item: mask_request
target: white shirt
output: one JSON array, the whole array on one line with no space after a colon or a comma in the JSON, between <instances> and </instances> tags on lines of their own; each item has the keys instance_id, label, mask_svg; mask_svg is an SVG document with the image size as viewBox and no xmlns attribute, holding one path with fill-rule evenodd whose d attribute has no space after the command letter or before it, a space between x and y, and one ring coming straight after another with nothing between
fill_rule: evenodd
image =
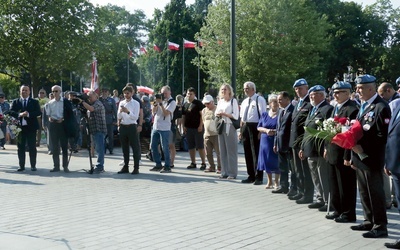
<instances>
[{"instance_id":1,"label":"white shirt","mask_svg":"<svg viewBox=\"0 0 400 250\"><path fill-rule=\"evenodd\" d=\"M154 123L153 128L157 130L163 131L167 131L171 130L171 121L173 117L173 113L174 113L176 107L176 103L174 100L172 101L168 104L168 100L164 100L163 103L163 107L170 112L170 114L166 116L164 116L162 108L159 106L157 106L157 109L155 113L154 119ZM170 99L173 99L171 96Z\"/></svg>"},{"instance_id":2,"label":"white shirt","mask_svg":"<svg viewBox=\"0 0 400 250\"><path fill-rule=\"evenodd\" d=\"M258 123L261 117L262 117L262 113L266 111L266 107L267 107L266 101L263 97L256 94L255 93L252 97L248 97L244 99L241 105L240 112L240 117L242 117L242 121L247 122L254 123ZM247 106L249 106L248 112L247 113L247 117L244 117ZM257 107L257 96L258 98L258 110ZM251 99L249 105L249 98Z\"/></svg>"},{"instance_id":3,"label":"white shirt","mask_svg":"<svg viewBox=\"0 0 400 250\"><path fill-rule=\"evenodd\" d=\"M216 110L216 114L221 113L223 113L232 114L232 115L234 119L238 119L239 117L239 109L238 104L236 99L233 99L233 105L231 105L231 100L227 101L224 100L226 99L220 99L218 102ZM225 116L221 117L224 119L226 126L225 125L226 133L228 135L230 130L229 130L232 123L231 119Z\"/></svg>"},{"instance_id":4,"label":"white shirt","mask_svg":"<svg viewBox=\"0 0 400 250\"><path fill-rule=\"evenodd\" d=\"M139 102L138 102L132 98L130 99L132 100L128 101L124 100L119 103L119 106L117 114L117 119L120 120L120 124L125 125L137 124L137 121L139 116L140 106ZM129 110L129 114L124 112L120 112L120 107L125 107Z\"/></svg>"},{"instance_id":5,"label":"white shirt","mask_svg":"<svg viewBox=\"0 0 400 250\"><path fill-rule=\"evenodd\" d=\"M45 110L48 117L54 120L59 120L63 119L64 111L64 98L59 98L61 99L57 101L55 98L51 100L45 105Z\"/></svg>"}]
</instances>

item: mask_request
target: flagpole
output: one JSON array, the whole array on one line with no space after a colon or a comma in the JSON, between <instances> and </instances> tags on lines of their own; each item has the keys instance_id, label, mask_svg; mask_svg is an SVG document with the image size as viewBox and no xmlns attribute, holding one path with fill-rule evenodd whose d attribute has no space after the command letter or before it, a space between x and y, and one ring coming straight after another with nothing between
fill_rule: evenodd
<instances>
[{"instance_id":1,"label":"flagpole","mask_svg":"<svg viewBox=\"0 0 400 250\"><path fill-rule=\"evenodd\" d=\"M199 52L198 54L198 97L200 100L200 69L199 64L200 66L199 56Z\"/></svg>"},{"instance_id":2,"label":"flagpole","mask_svg":"<svg viewBox=\"0 0 400 250\"><path fill-rule=\"evenodd\" d=\"M182 69L182 93L184 93L184 83L185 71L184 67L185 61L185 48L184 39L183 42L183 54Z\"/></svg>"},{"instance_id":3,"label":"flagpole","mask_svg":"<svg viewBox=\"0 0 400 250\"><path fill-rule=\"evenodd\" d=\"M127 65L127 83L131 82L129 80L129 56L128 54Z\"/></svg>"},{"instance_id":4,"label":"flagpole","mask_svg":"<svg viewBox=\"0 0 400 250\"><path fill-rule=\"evenodd\" d=\"M168 49L167 54L167 78L166 76L167 80L167 84L169 87L169 55L170 51L168 47L168 39L167 42L167 51Z\"/></svg>"}]
</instances>

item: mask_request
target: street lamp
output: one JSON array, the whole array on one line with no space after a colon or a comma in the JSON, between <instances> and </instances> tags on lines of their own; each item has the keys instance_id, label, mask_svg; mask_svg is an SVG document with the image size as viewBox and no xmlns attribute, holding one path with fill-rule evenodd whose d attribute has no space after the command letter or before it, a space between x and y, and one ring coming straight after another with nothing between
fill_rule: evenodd
<instances>
[{"instance_id":1,"label":"street lamp","mask_svg":"<svg viewBox=\"0 0 400 250\"><path fill-rule=\"evenodd\" d=\"M230 68L231 74L231 85L233 89L234 93L236 90L236 39L235 20L235 0L232 0L231 3L231 18L230 22L231 40L231 46L230 50L231 54Z\"/></svg>"}]
</instances>

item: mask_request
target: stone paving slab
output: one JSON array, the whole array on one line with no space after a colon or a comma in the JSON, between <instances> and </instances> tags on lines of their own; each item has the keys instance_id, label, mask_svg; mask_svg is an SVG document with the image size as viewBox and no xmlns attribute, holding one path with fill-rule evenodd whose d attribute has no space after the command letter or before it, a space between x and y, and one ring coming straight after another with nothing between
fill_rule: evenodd
<instances>
[{"instance_id":1,"label":"stone paving slab","mask_svg":"<svg viewBox=\"0 0 400 250\"><path fill-rule=\"evenodd\" d=\"M363 239L360 232L355 232L349 229L351 224L340 224L324 219L325 214L314 210L308 209L306 205L298 205L287 199L285 195L273 194L262 186L257 186L239 183L246 175L243 151L239 150L239 175L237 181L219 180L215 173L205 173L199 170L187 170L189 156L187 152L178 152L173 173L165 174L150 172L153 163L142 157L141 175L121 174L117 174L122 157L121 149L116 147L114 155L106 155L105 173L89 175L82 170L89 167L87 152L83 151L73 155L70 165L71 173L50 173L52 161L44 146L38 148L38 172L31 172L28 165L27 170L21 173L17 172L18 160L15 146L7 144L7 150L0 151L0 249L43 249L47 250L84 249L292 249L384 249L383 244L400 238L399 221L400 217L396 209L388 210L389 224L389 237L385 239ZM358 203L358 224L362 221L362 210Z\"/></svg>"}]
</instances>

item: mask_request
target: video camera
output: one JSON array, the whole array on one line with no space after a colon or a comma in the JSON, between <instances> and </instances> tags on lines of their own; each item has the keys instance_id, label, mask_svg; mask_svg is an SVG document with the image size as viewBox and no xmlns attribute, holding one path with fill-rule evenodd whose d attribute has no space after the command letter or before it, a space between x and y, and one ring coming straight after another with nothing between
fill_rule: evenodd
<instances>
[{"instance_id":1,"label":"video camera","mask_svg":"<svg viewBox=\"0 0 400 250\"><path fill-rule=\"evenodd\" d=\"M88 102L89 100L89 96L85 93L78 93L73 97L72 102L73 104L77 106L77 109L81 111L82 114L86 115L87 109L83 106L82 102Z\"/></svg>"}]
</instances>

